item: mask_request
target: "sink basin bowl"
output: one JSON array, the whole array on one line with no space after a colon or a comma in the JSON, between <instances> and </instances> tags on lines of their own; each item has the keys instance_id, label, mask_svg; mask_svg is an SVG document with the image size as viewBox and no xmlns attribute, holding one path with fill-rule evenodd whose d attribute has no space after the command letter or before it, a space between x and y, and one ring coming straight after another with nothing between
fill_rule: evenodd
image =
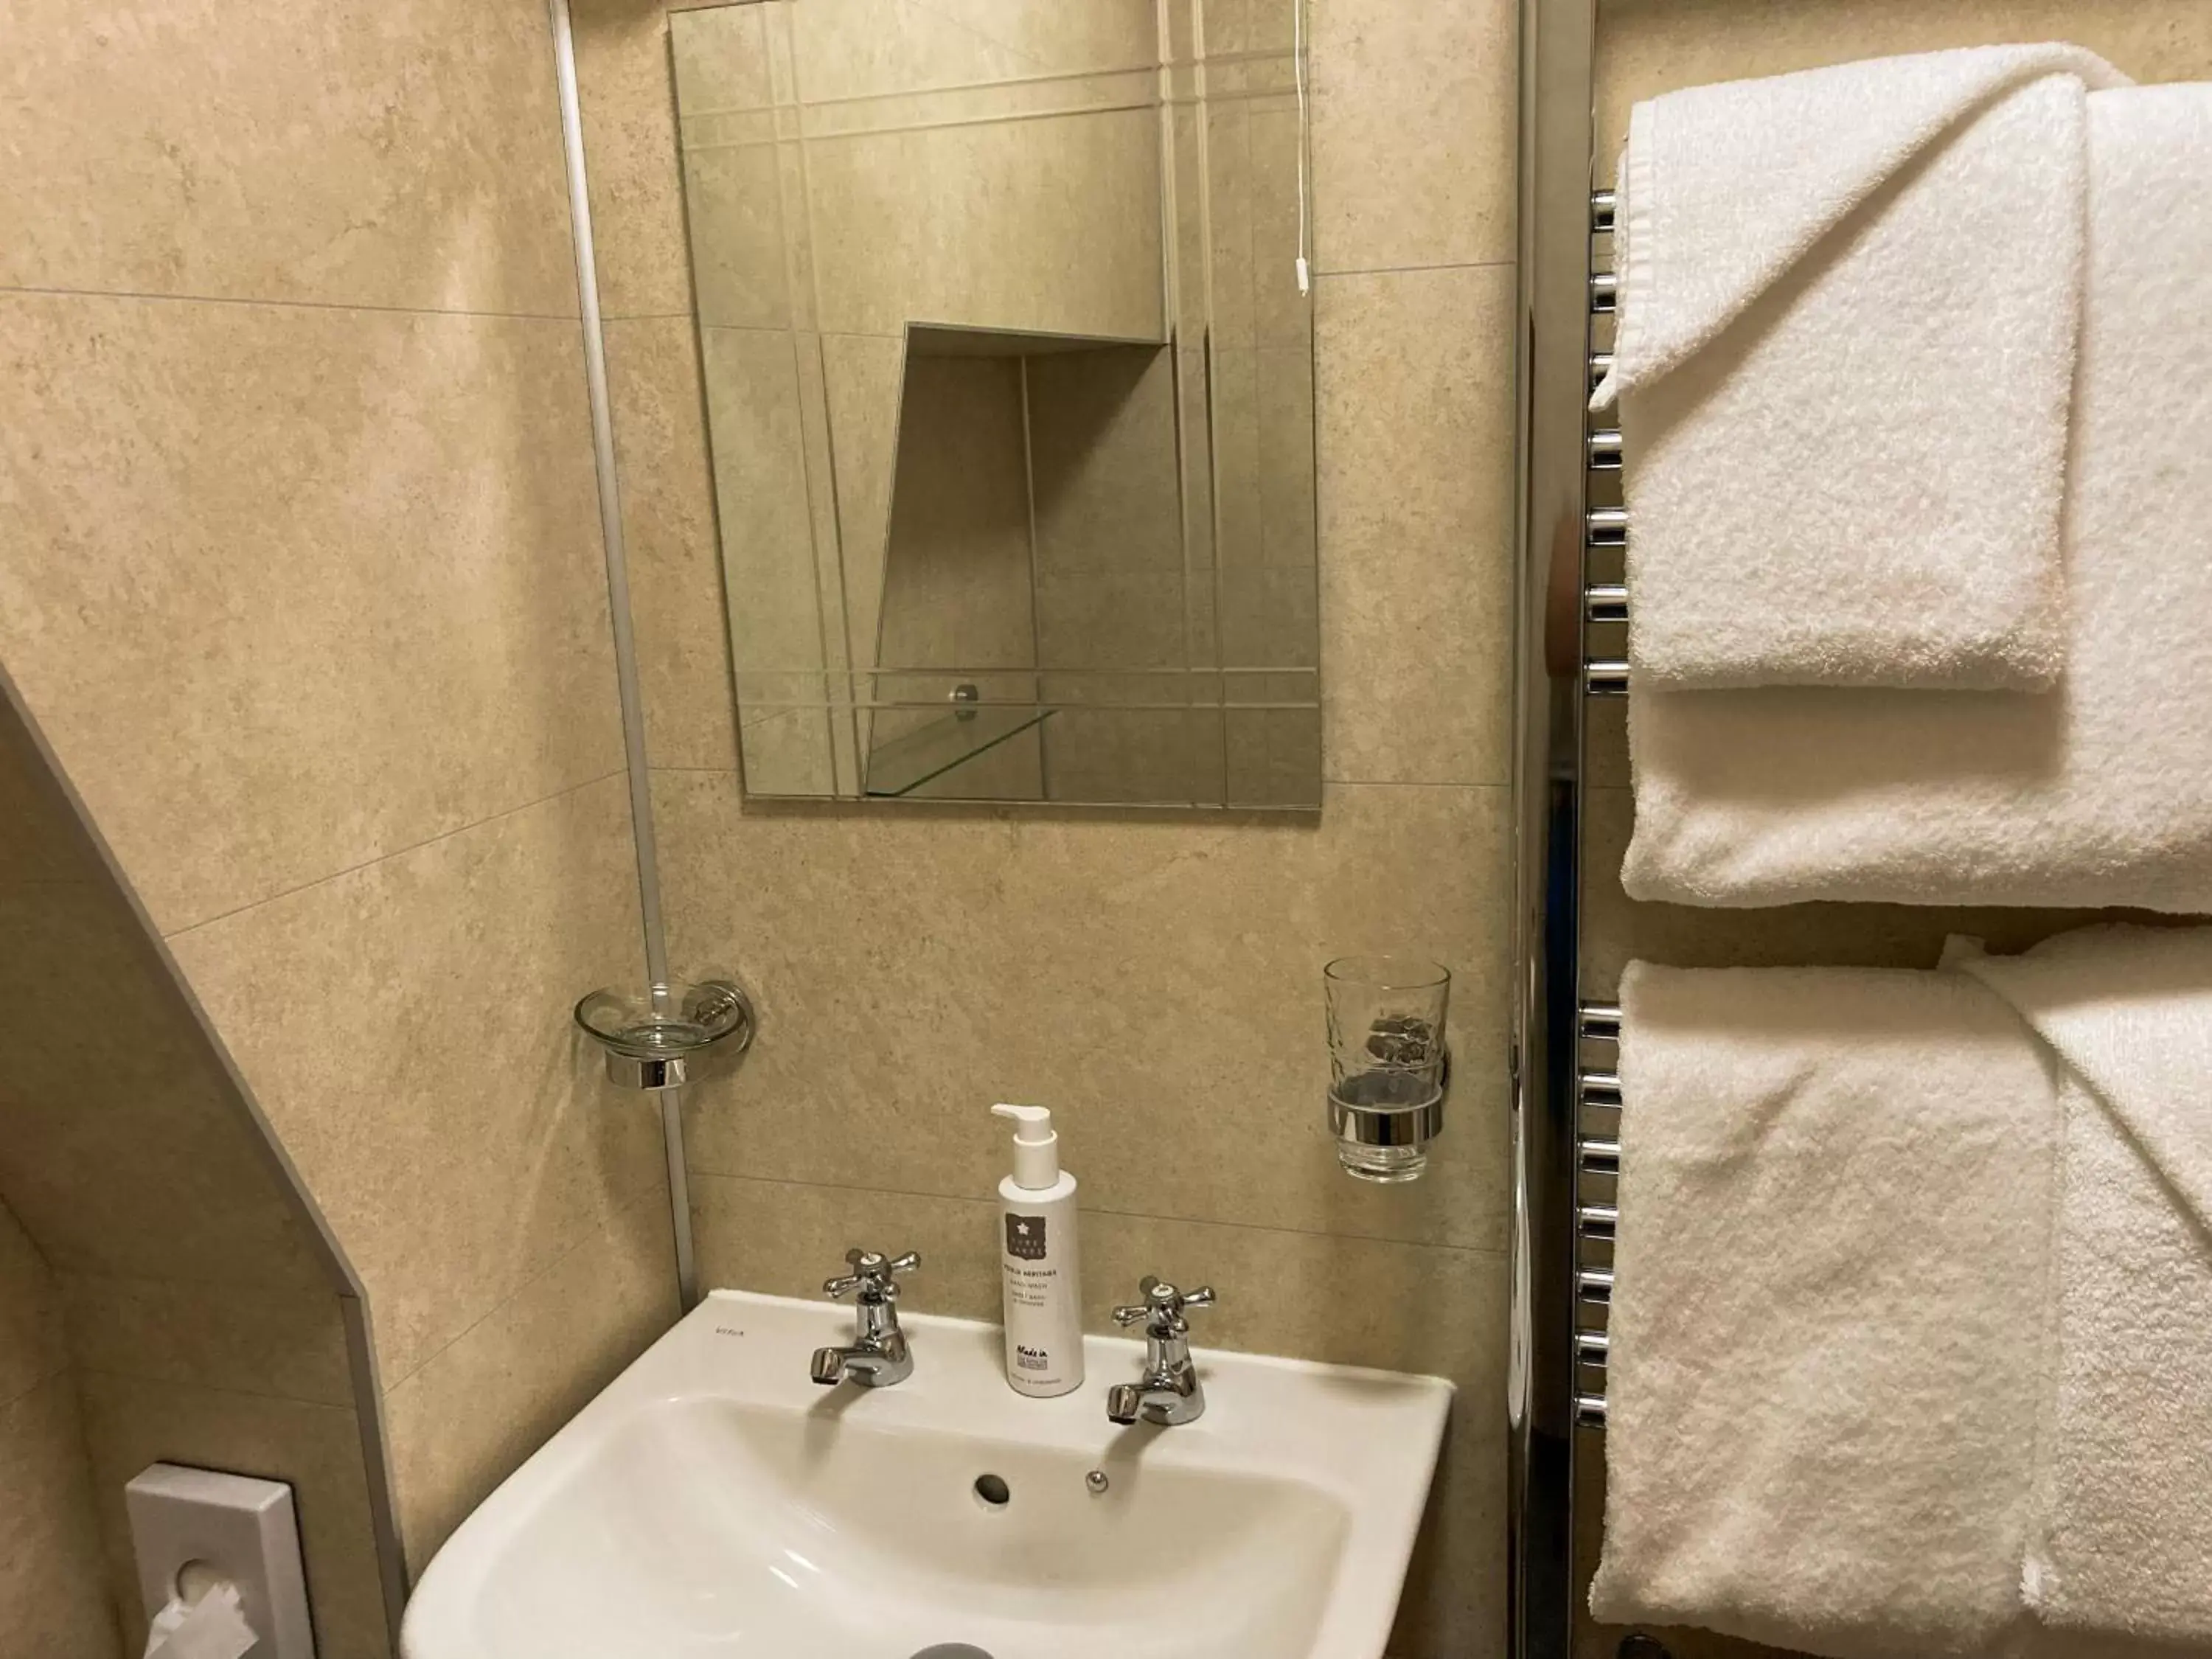
<instances>
[{"instance_id":1,"label":"sink basin bowl","mask_svg":"<svg viewBox=\"0 0 2212 1659\"><path fill-rule=\"evenodd\" d=\"M720 1291L702 1302L533 1456L457 1530L423 1575L402 1627L404 1659L1380 1659L1433 1471L1452 1389L1444 1381L1241 1354L1200 1352L1207 1414L1185 1426L1117 1428L1104 1418L1103 1389L1139 1371L1141 1343L1086 1338L1086 1386L1056 1401L1026 1400L1006 1388L996 1326L906 1314L915 1374L891 1389L818 1388L806 1374L811 1350L850 1340L851 1313L830 1304Z\"/></svg>"}]
</instances>

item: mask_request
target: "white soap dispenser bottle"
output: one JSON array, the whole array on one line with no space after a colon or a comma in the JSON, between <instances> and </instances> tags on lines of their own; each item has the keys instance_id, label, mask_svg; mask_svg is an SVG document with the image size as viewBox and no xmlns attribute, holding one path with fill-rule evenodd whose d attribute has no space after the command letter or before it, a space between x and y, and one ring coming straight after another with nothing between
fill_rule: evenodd
<instances>
[{"instance_id":1,"label":"white soap dispenser bottle","mask_svg":"<svg viewBox=\"0 0 2212 1659\"><path fill-rule=\"evenodd\" d=\"M1012 1173L1000 1183L1006 1364L1008 1384L1020 1394L1037 1397L1062 1395L1080 1387L1084 1380L1076 1178L1061 1171L1050 1110L1042 1107L1000 1103L992 1111L1016 1121Z\"/></svg>"}]
</instances>

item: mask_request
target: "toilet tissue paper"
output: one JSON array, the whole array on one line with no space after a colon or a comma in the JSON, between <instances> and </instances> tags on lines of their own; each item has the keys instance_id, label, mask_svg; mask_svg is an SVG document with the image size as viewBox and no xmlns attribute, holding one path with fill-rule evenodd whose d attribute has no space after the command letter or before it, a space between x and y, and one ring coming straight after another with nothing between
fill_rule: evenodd
<instances>
[{"instance_id":1,"label":"toilet tissue paper","mask_svg":"<svg viewBox=\"0 0 2212 1659\"><path fill-rule=\"evenodd\" d=\"M189 1604L173 1595L153 1620L143 1659L243 1659L255 1646L258 1638L243 1614L239 1592L234 1584L221 1582Z\"/></svg>"}]
</instances>

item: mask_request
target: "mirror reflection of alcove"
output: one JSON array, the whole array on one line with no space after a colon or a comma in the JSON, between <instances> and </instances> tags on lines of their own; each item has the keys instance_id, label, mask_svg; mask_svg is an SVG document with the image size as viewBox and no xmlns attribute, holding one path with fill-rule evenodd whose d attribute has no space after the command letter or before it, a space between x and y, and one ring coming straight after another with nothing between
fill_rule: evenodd
<instances>
[{"instance_id":1,"label":"mirror reflection of alcove","mask_svg":"<svg viewBox=\"0 0 2212 1659\"><path fill-rule=\"evenodd\" d=\"M1311 300L1298 281L1304 136L1292 11L1198 0L764 0L669 14L744 792L751 799L916 799L1313 811L1322 799Z\"/></svg>"},{"instance_id":2,"label":"mirror reflection of alcove","mask_svg":"<svg viewBox=\"0 0 2212 1659\"><path fill-rule=\"evenodd\" d=\"M906 331L891 503L883 559L865 776L869 795L1143 801L1190 799L1203 720L1188 707L1193 619L1186 591L1173 354L1164 343L917 323Z\"/></svg>"}]
</instances>

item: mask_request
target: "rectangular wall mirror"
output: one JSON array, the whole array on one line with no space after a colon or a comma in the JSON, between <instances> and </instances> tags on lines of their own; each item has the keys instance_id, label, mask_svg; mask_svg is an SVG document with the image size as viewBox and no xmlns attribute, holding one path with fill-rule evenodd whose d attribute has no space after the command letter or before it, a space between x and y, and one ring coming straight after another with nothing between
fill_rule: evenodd
<instances>
[{"instance_id":1,"label":"rectangular wall mirror","mask_svg":"<svg viewBox=\"0 0 2212 1659\"><path fill-rule=\"evenodd\" d=\"M1301 288L1304 133L1293 5L1266 0L762 0L676 14L672 42L745 787L751 797L916 799L1316 810L1321 801L1311 304Z\"/></svg>"}]
</instances>

